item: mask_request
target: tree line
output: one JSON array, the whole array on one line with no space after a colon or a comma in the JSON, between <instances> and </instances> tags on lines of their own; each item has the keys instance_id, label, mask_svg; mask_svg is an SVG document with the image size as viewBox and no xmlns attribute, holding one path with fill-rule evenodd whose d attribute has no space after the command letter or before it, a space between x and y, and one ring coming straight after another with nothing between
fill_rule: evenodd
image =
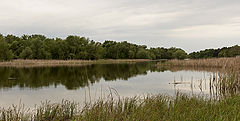
<instances>
[{"instance_id":1,"label":"tree line","mask_svg":"<svg viewBox=\"0 0 240 121\"><path fill-rule=\"evenodd\" d=\"M183 59L187 58L187 53L183 50L179 48L165 48L161 47L153 48L149 48L145 45L140 45L129 43L125 41L121 42L111 41L108 40L102 43L91 40L88 38L78 36L74 36L70 35L64 39L58 38L48 38L43 35L24 35L20 37L12 35L8 35L4 36L0 34L0 61L15 59L59 59L63 60L76 59L88 60L105 59Z\"/></svg>"},{"instance_id":2,"label":"tree line","mask_svg":"<svg viewBox=\"0 0 240 121\"><path fill-rule=\"evenodd\" d=\"M193 59L208 58L213 58L228 57L232 57L239 56L240 54L240 46L236 45L231 47L226 47L215 49L206 49L201 51L195 52L190 53L188 56L189 58Z\"/></svg>"},{"instance_id":3,"label":"tree line","mask_svg":"<svg viewBox=\"0 0 240 121\"><path fill-rule=\"evenodd\" d=\"M60 60L79 59L86 60L109 59L170 59L184 59L189 58L193 59L219 57L232 57L240 55L240 46L236 45L231 47L226 47L215 49L206 49L201 51L195 52L188 54L182 49L173 47L169 48L159 47L153 48L149 48L145 45L140 45L129 43L126 41L121 42L111 41L108 40L102 43L94 41L84 37L70 35L64 39L60 38L48 38L43 35L24 35L20 37L12 35L8 35L4 36L0 34L0 61L3 61L15 59L55 59Z\"/></svg>"}]
</instances>

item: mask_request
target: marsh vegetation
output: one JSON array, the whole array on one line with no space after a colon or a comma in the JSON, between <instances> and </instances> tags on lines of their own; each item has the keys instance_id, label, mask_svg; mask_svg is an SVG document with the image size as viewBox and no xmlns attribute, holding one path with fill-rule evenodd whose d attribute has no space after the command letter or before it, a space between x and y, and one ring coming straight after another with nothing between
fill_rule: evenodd
<instances>
[{"instance_id":1,"label":"marsh vegetation","mask_svg":"<svg viewBox=\"0 0 240 121\"><path fill-rule=\"evenodd\" d=\"M219 59L212 59L190 60L173 60L169 61L164 64L160 63L157 65L160 67L177 68L180 70L195 70L200 71L196 68L203 68L199 70L201 71L205 68L208 72L209 71L216 73L216 76L212 76L212 80L210 82L210 88L218 88L220 94L220 98L215 99L196 96L191 96L183 95L178 93L175 97L164 96L164 95L147 96L143 98L131 98L120 100L116 100L110 99L106 102L100 101L97 102L91 106L91 105L83 110L83 113L77 116L78 120L144 120L240 120L239 105L240 107L240 97L238 93L240 86L240 58L221 58Z\"/></svg>"},{"instance_id":2,"label":"marsh vegetation","mask_svg":"<svg viewBox=\"0 0 240 121\"><path fill-rule=\"evenodd\" d=\"M218 90L224 95L227 94L229 95L230 94L232 95L239 92L240 88L240 58L236 57L232 58L218 58L204 59L184 60L170 60L165 63L158 63L158 67L167 69L166 68L178 70L178 69L187 70L204 70L213 71L215 72L217 76L212 76L212 82L216 82L215 83L214 87L219 89Z\"/></svg>"},{"instance_id":3,"label":"marsh vegetation","mask_svg":"<svg viewBox=\"0 0 240 121\"><path fill-rule=\"evenodd\" d=\"M0 120L8 120L21 121L25 120L42 121L66 121L70 120L91 121L101 120L102 121L109 120L113 121L134 120L167 120L171 121L176 120L234 120L240 120L240 108L240 96L238 95L233 96L219 100L210 100L203 97L190 97L186 95L179 94L174 97L171 97L163 95L149 95L142 98L137 97L114 100L113 98L109 97L107 101L99 100L91 104L86 104L80 108L78 104L73 102L66 101L62 101L62 103L54 103L46 102L32 110L27 110L21 105L17 107L14 106L8 109L4 109L0 110Z\"/></svg>"},{"instance_id":4,"label":"marsh vegetation","mask_svg":"<svg viewBox=\"0 0 240 121\"><path fill-rule=\"evenodd\" d=\"M36 60L22 59L18 59L16 60L0 62L0 67L18 67L22 68L27 67L25 68L38 67L52 67L73 66L83 66L95 64L109 64L128 63L145 62L152 61L148 59L114 59L109 59L91 60Z\"/></svg>"},{"instance_id":5,"label":"marsh vegetation","mask_svg":"<svg viewBox=\"0 0 240 121\"><path fill-rule=\"evenodd\" d=\"M239 91L240 87L239 78L240 80L239 71L240 63L239 58L216 58L212 59L180 60L169 60L165 62L132 62L128 63L92 64L81 66L29 67L23 67L17 68L13 67L1 67L0 70L1 75L0 80L0 87L2 90L2 96L11 95L11 89L15 90L21 95L27 92L31 93L40 92L46 88L56 90L57 93L48 92L49 96L53 97L60 92L70 94L69 92L57 87L63 85L66 90L75 91L77 96L72 97L76 100L76 97L83 99L86 98L88 94L83 95L84 90L88 88L94 93L100 91L94 88L103 89L113 85L116 91L112 91L103 98L98 97L90 102L80 103L75 100L64 100L61 102L45 102L34 107L23 106L25 100L16 106L8 108L1 108L0 113L0 120L200 120L239 120L240 116L239 112L240 100ZM143 90L143 93L140 94L133 91ZM124 92L132 93L131 96L125 94ZM164 88L166 91L172 93L164 93ZM43 95L37 95L38 98ZM133 96L137 94L141 96ZM107 93L103 91L100 93Z\"/></svg>"}]
</instances>

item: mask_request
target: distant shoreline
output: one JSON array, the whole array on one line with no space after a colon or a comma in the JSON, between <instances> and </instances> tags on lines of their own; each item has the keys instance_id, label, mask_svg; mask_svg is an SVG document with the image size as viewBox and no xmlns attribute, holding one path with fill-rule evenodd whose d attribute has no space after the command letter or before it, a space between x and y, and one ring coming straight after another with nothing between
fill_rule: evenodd
<instances>
[{"instance_id":1,"label":"distant shoreline","mask_svg":"<svg viewBox=\"0 0 240 121\"><path fill-rule=\"evenodd\" d=\"M91 60L32 60L26 59L28 60L21 59L17 59L15 60L0 62L0 67L47 67L64 66L82 66L94 64L105 64L122 63L131 63L140 62L144 62L153 61L149 59L109 59Z\"/></svg>"}]
</instances>

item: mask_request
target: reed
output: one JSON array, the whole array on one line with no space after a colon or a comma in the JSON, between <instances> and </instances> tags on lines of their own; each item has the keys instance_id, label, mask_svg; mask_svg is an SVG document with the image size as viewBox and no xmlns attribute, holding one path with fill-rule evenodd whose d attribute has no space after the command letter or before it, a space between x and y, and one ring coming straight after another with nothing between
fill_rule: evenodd
<instances>
[{"instance_id":1,"label":"reed","mask_svg":"<svg viewBox=\"0 0 240 121\"><path fill-rule=\"evenodd\" d=\"M213 88L217 88L220 92L221 95L232 95L240 92L240 58L238 57L235 58L220 58L204 59L200 59L180 60L170 60L164 63L158 63L157 66L158 68L162 68L175 71L181 70L185 70L204 71L208 71L213 72L212 77L210 82L212 87ZM211 84L215 83L214 84L214 85ZM213 76L216 75L218 76Z\"/></svg>"},{"instance_id":2,"label":"reed","mask_svg":"<svg viewBox=\"0 0 240 121\"><path fill-rule=\"evenodd\" d=\"M240 58L211 58L207 59L197 59L181 60L175 60L177 59L171 60L166 61L168 62L162 63L158 63L158 66L162 66L162 65L166 66L175 67L175 66L180 67L199 67L204 68L202 67L207 68L222 68L226 69L231 68L231 69L233 68L237 68L239 71L240 67Z\"/></svg>"},{"instance_id":3,"label":"reed","mask_svg":"<svg viewBox=\"0 0 240 121\"><path fill-rule=\"evenodd\" d=\"M103 60L105 59L95 60L28 60L19 59L15 60L2 62L0 62L0 67L47 67L64 66L83 66L93 64L105 64L122 63L131 63L140 62L151 61L148 59L111 59Z\"/></svg>"},{"instance_id":4,"label":"reed","mask_svg":"<svg viewBox=\"0 0 240 121\"><path fill-rule=\"evenodd\" d=\"M0 110L0 120L3 121L43 121L96 121L103 121L107 120L112 121L135 120L167 120L171 121L184 120L224 120L240 120L240 95L237 95L219 100L213 100L197 96L190 97L189 95L179 94L174 97L163 95L148 95L143 98L137 97L128 98L113 100L115 99L101 100L97 101L91 104L86 104L81 109L79 105L73 102L68 101L64 101L59 104L52 104L48 102L43 103L42 105L30 111L26 111L23 107L13 107L6 110Z\"/></svg>"}]
</instances>

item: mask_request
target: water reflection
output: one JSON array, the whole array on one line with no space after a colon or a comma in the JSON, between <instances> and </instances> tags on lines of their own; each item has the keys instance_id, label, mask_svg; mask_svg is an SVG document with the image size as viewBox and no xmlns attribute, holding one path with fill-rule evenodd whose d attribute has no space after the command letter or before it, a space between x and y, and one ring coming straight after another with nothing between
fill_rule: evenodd
<instances>
[{"instance_id":1,"label":"water reflection","mask_svg":"<svg viewBox=\"0 0 240 121\"><path fill-rule=\"evenodd\" d=\"M46 100L50 100L53 102L59 102L63 99L73 100L77 102L83 102L91 95L91 99L100 97L109 94L109 87L116 89L121 97L127 97L146 94L160 94L175 95L178 91L194 95L201 94L216 98L224 94L220 84L218 76L219 72L215 70L181 68L175 68L169 69L156 67L156 62L144 62L146 63L122 64L100 64L78 67L49 67L27 68L0 68L0 107L8 107L14 104L19 104L20 99L25 104L32 106Z\"/></svg>"},{"instance_id":2,"label":"water reflection","mask_svg":"<svg viewBox=\"0 0 240 121\"><path fill-rule=\"evenodd\" d=\"M30 88L35 89L43 87L47 87L51 85L57 86L58 85L64 85L68 90L73 90L98 82L102 77L106 81L113 81L118 79L123 80L127 80L132 77L139 75L146 75L148 71L160 71L160 69L156 69L154 62L148 63L125 64L98 64L86 66L78 67L49 67L27 68L0 68L0 88L11 88L15 86L19 86L21 88Z\"/></svg>"}]
</instances>

